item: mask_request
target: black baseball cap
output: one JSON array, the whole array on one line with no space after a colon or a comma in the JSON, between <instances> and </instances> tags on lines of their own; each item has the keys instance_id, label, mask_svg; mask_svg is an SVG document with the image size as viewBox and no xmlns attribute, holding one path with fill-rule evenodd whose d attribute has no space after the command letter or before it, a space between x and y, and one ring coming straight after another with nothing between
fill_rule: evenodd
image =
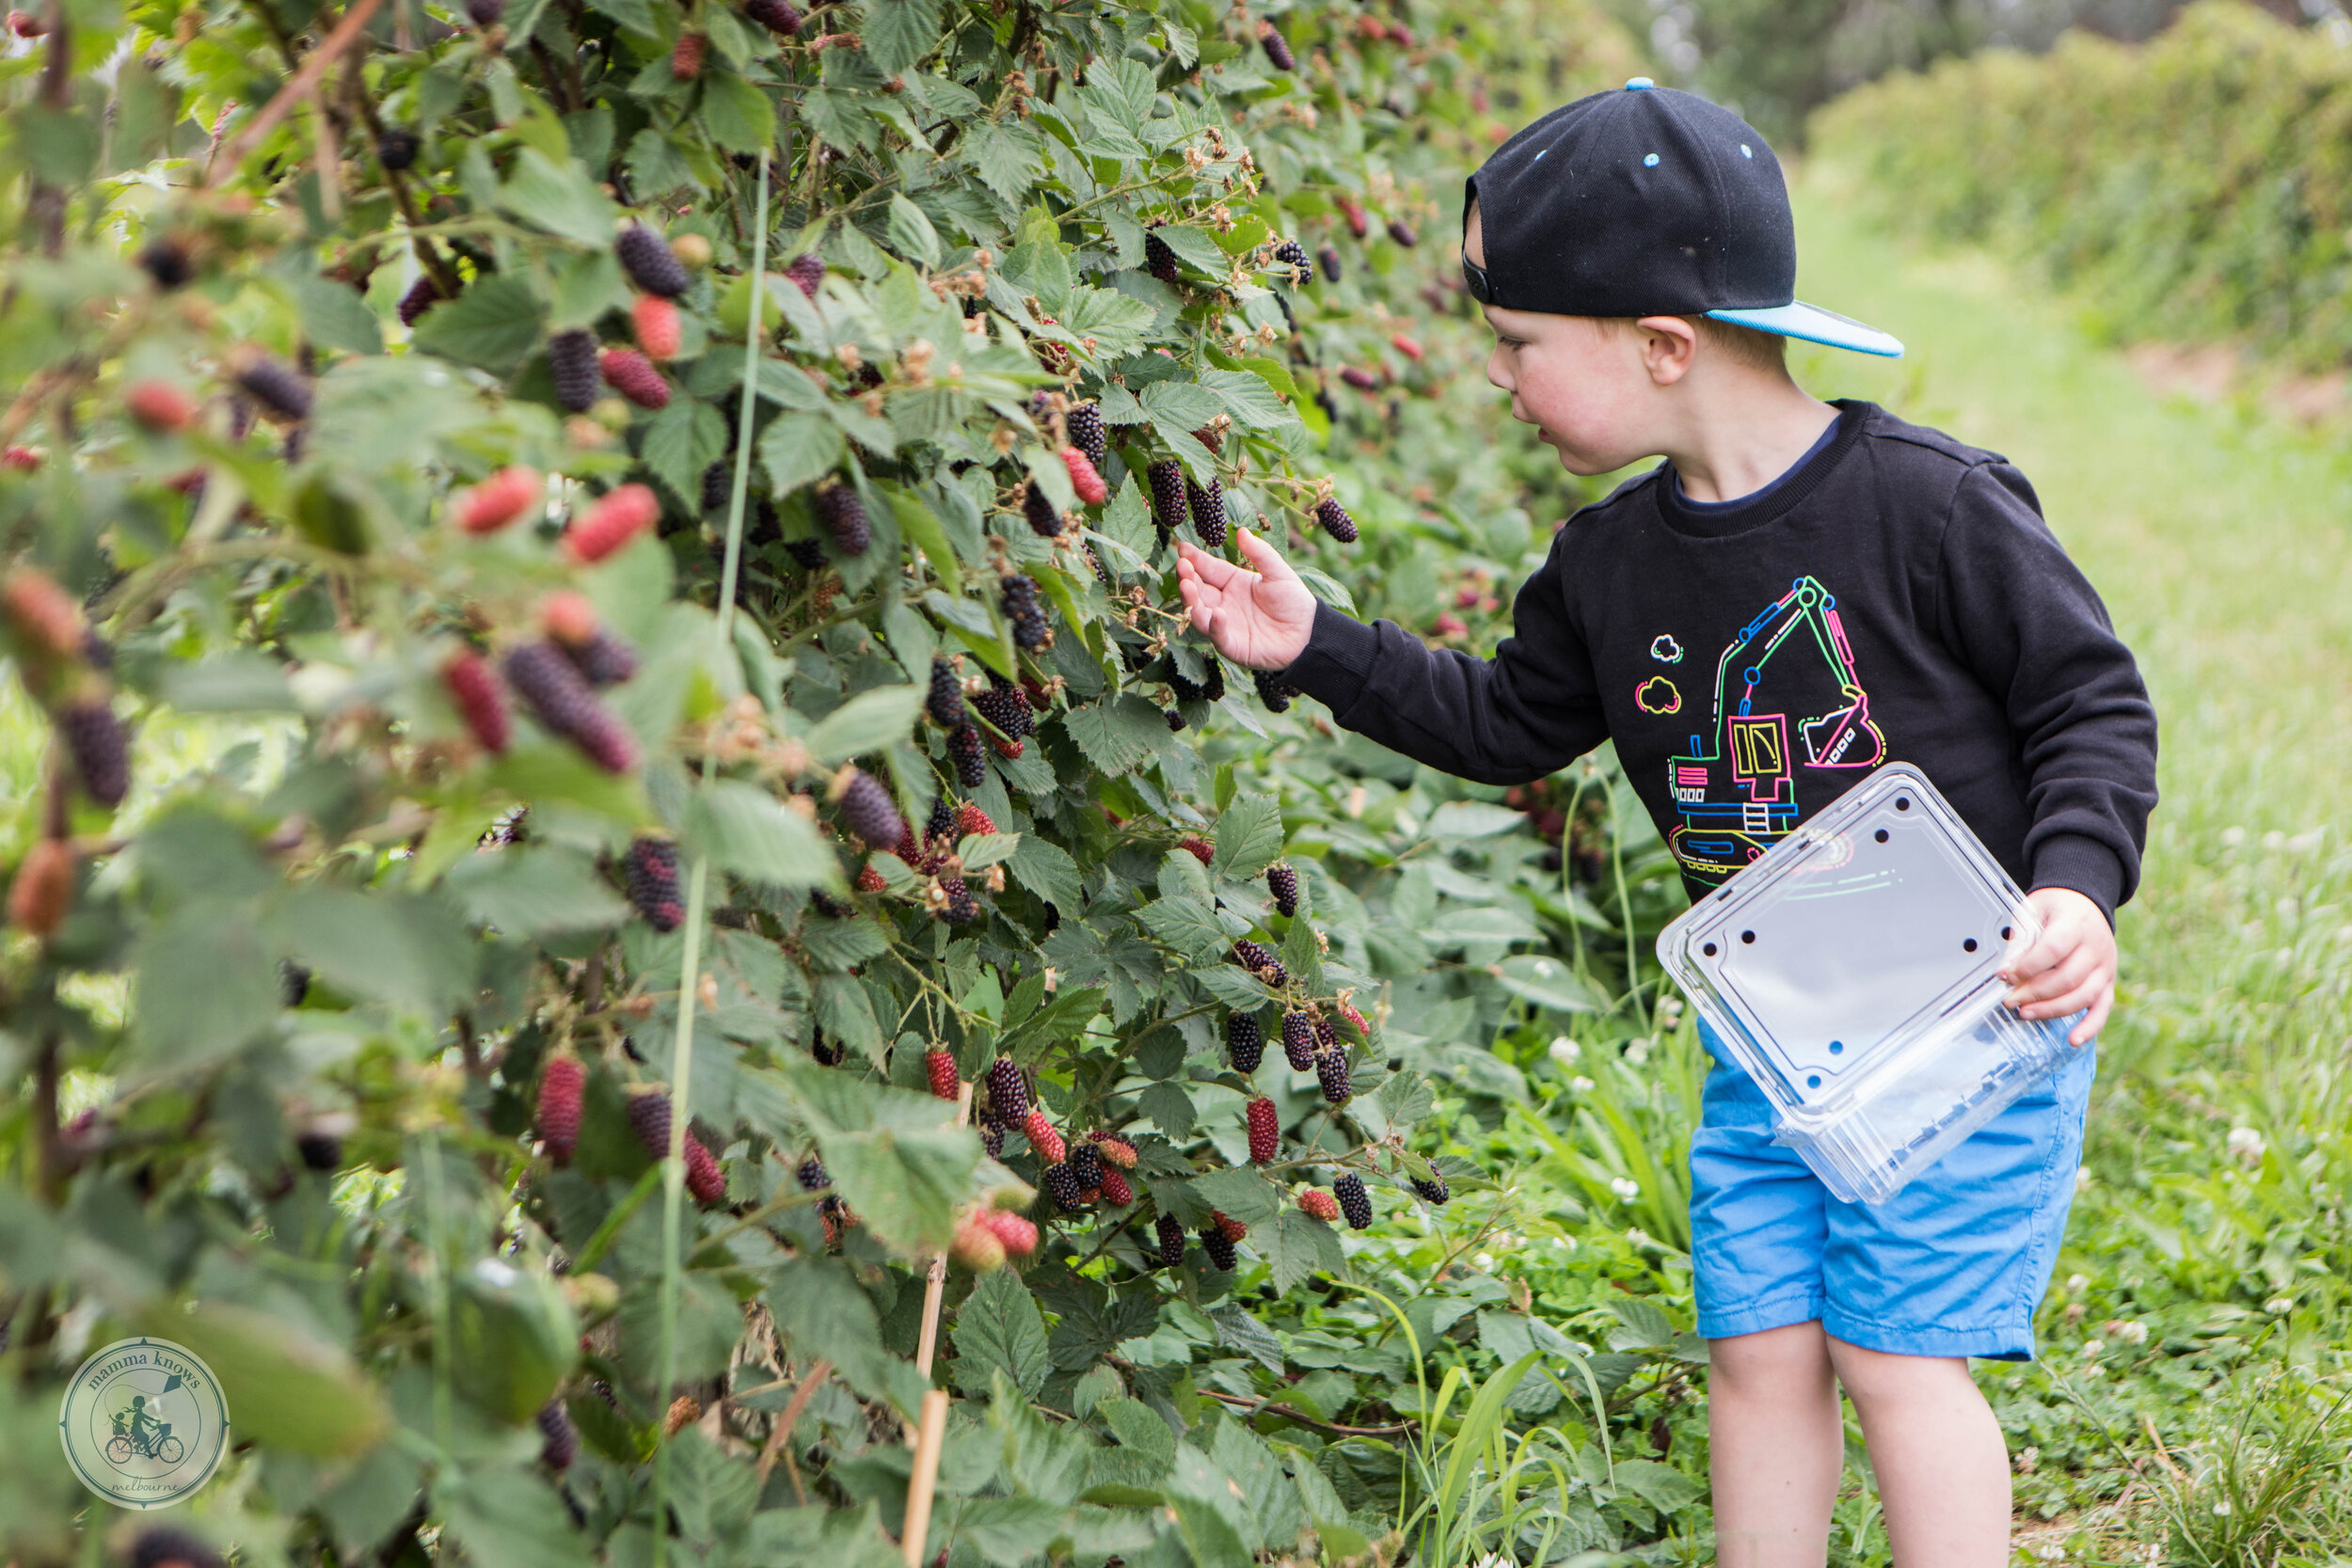
<instances>
[{"instance_id":1,"label":"black baseball cap","mask_svg":"<svg viewBox=\"0 0 2352 1568\"><path fill-rule=\"evenodd\" d=\"M1461 263L1470 293L1484 304L1534 312L1597 317L1702 314L1763 331L1884 356L1900 356L1903 344L1885 332L1794 298L1796 256L1793 222L1781 166L1763 138L1739 117L1705 99L1634 76L1621 89L1591 95L1553 110L1505 141L1466 182L1465 219L1473 201L1480 210L1486 264Z\"/></svg>"}]
</instances>

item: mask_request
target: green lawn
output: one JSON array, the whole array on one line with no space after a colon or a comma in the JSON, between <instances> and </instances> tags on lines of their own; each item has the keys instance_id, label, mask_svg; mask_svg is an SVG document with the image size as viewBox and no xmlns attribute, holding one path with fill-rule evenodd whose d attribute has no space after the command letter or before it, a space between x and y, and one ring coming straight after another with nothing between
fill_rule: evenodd
<instances>
[{"instance_id":1,"label":"green lawn","mask_svg":"<svg viewBox=\"0 0 2352 1568\"><path fill-rule=\"evenodd\" d=\"M2321 1560L2352 1550L2341 1472L2352 1422L2328 1413L2344 1348L2352 1248L2352 1060L2344 990L2352 966L2352 459L2254 407L2201 405L2148 388L2120 355L2092 341L2071 305L1990 255L1921 250L1871 219L1873 198L1817 167L1797 192L1801 296L1895 332L1911 349L1899 363L1805 348L1793 363L1817 396L1863 396L2011 458L2036 484L2053 528L2096 584L2144 668L2162 719L2162 802L2153 825L2143 892L2122 915L2123 1004L2105 1040L2087 1174L2043 1320L2044 1367L1984 1373L2020 1449L2019 1509L2031 1544L2075 1560L2155 1560L2269 1563L2298 1531Z\"/></svg>"}]
</instances>

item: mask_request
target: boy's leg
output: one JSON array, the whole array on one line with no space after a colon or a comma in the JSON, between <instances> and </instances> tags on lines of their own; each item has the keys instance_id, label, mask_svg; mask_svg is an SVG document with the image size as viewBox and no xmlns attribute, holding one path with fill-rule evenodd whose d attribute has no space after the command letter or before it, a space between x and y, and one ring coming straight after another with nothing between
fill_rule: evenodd
<instances>
[{"instance_id":1,"label":"boy's leg","mask_svg":"<svg viewBox=\"0 0 2352 1568\"><path fill-rule=\"evenodd\" d=\"M1820 1568L1825 1560L1831 1514L1843 1465L1843 1426L1827 1337L1817 1320L1709 1341L1708 1408L1710 1464L1718 1563L1724 1568Z\"/></svg>"},{"instance_id":2,"label":"boy's leg","mask_svg":"<svg viewBox=\"0 0 2352 1568\"><path fill-rule=\"evenodd\" d=\"M1857 1412L1867 1438L1893 1557L1904 1568L2003 1568L2010 1560L2011 1489L2004 1435L1962 1357L1886 1354L1824 1336L1827 1354Z\"/></svg>"}]
</instances>

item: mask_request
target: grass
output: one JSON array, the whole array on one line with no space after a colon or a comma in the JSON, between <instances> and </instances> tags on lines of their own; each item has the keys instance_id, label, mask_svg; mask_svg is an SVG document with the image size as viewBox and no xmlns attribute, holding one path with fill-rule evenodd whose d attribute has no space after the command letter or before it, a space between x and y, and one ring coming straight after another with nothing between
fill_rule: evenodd
<instances>
[{"instance_id":1,"label":"grass","mask_svg":"<svg viewBox=\"0 0 2352 1568\"><path fill-rule=\"evenodd\" d=\"M2022 1560L2250 1564L2331 1560L2352 1552L2352 1524L2339 1501L2351 1427L2343 1399L2352 1265L2352 457L2259 405L2198 404L2149 388L2120 354L2095 341L2086 303L2055 297L1993 255L1915 247L1869 216L1883 199L1816 166L1797 189L1801 296L1893 331L1911 347L1899 363L1806 348L1791 363L1817 396L1862 396L2011 458L2035 483L2050 524L2102 594L2119 630L2139 657L2161 719L2161 789L2139 896L2122 913L2122 1004L2105 1038L2081 1188L2042 1321L2043 1365L1981 1371L2019 1453Z\"/></svg>"}]
</instances>

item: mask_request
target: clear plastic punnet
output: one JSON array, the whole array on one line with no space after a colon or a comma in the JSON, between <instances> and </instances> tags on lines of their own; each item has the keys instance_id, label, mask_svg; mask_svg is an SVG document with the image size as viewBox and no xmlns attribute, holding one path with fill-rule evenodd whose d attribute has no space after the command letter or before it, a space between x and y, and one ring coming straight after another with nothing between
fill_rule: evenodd
<instances>
[{"instance_id":1,"label":"clear plastic punnet","mask_svg":"<svg viewBox=\"0 0 2352 1568\"><path fill-rule=\"evenodd\" d=\"M2030 1022L2003 1005L1998 968L2008 947L2038 939L2042 927L2019 888L1917 768L1890 763L1788 835L1661 932L1658 958L1775 1110L1775 1140L1793 1148L1842 1201L1883 1202L2053 1070L2072 1050L2065 1037L2078 1017Z\"/></svg>"}]
</instances>

